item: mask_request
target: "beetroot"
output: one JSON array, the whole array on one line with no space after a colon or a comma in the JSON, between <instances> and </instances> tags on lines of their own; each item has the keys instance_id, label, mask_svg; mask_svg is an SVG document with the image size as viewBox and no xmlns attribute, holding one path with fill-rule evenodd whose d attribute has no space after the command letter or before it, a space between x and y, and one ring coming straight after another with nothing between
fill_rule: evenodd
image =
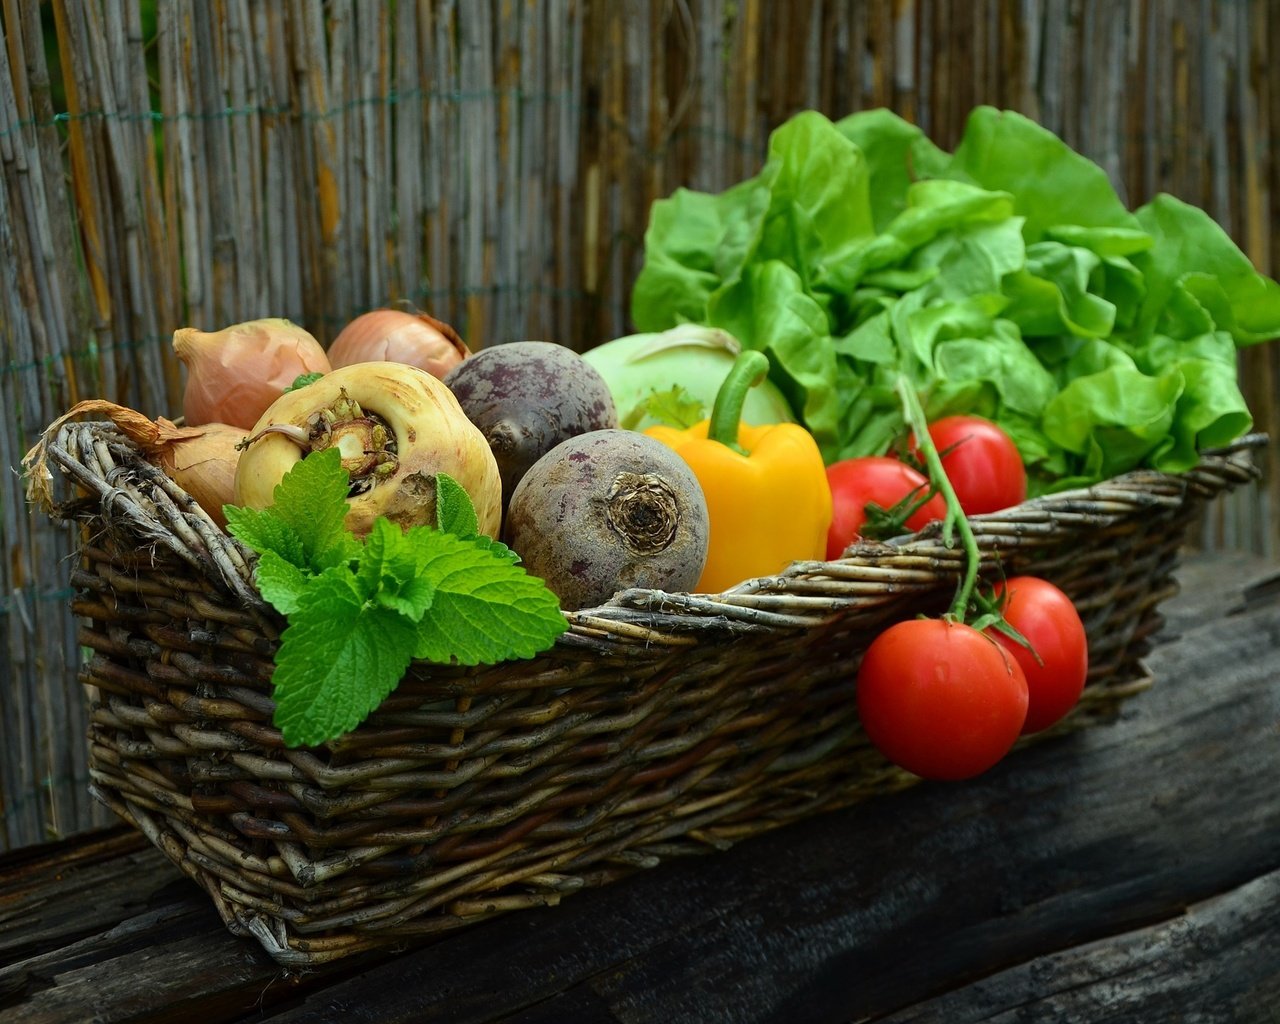
<instances>
[{"instance_id":1,"label":"beetroot","mask_svg":"<svg viewBox=\"0 0 1280 1024\"><path fill-rule=\"evenodd\" d=\"M534 464L516 487L508 509L504 541L519 554L528 573L542 578L567 610L598 606L622 588L639 587L675 592L691 590L701 576L707 553L709 522L703 489L686 463L671 448L641 433L607 428L564 440Z\"/></svg>"},{"instance_id":2,"label":"beetroot","mask_svg":"<svg viewBox=\"0 0 1280 1024\"><path fill-rule=\"evenodd\" d=\"M588 431L617 427L617 416L611 393L602 376L578 354L561 345L535 340L496 345L479 351L453 368L444 379L467 415L487 439L498 465L503 487L503 506L508 505L518 481L540 457L564 440Z\"/></svg>"}]
</instances>

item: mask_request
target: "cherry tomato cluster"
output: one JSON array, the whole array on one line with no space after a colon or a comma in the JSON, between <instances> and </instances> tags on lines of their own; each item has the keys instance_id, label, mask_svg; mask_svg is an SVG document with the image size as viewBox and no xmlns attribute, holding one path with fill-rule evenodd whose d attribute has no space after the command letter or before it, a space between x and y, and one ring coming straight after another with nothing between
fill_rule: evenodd
<instances>
[{"instance_id":1,"label":"cherry tomato cluster","mask_svg":"<svg viewBox=\"0 0 1280 1024\"><path fill-rule=\"evenodd\" d=\"M835 462L826 469L833 499L833 520L828 534L827 559L837 559L849 545L866 536L884 536L896 532L916 531L947 514L942 496L930 492L929 479L909 463L889 456L864 456ZM928 426L929 435L940 454L943 468L966 515L984 514L1017 505L1027 498L1027 476L1020 454L1013 440L997 425L977 416L955 415L939 419ZM909 448L914 461L922 461L913 436ZM865 532L868 525L876 527L873 532Z\"/></svg>"},{"instance_id":2,"label":"cherry tomato cluster","mask_svg":"<svg viewBox=\"0 0 1280 1024\"><path fill-rule=\"evenodd\" d=\"M925 779L960 780L983 773L1004 757L1020 736L1039 731L1059 721L1078 702L1088 671L1087 639L1083 624L1071 600L1053 584L1034 576L1008 578L996 588L1004 620L1030 644L1030 649L993 626L981 630L949 618L908 620L889 627L870 644L863 657L856 680L857 707L867 737L888 760Z\"/></svg>"},{"instance_id":3,"label":"cherry tomato cluster","mask_svg":"<svg viewBox=\"0 0 1280 1024\"><path fill-rule=\"evenodd\" d=\"M1050 582L1033 576L1017 576L997 583L986 604L996 610L969 626L960 614L898 622L879 635L863 655L856 682L857 707L866 736L889 761L923 778L942 780L968 779L991 768L1010 751L1020 736L1044 730L1064 717L1079 700L1089 671L1086 629L1070 598ZM914 466L926 463L913 434L908 447L910 462L889 457L857 457L828 466L834 510L827 555L832 560L859 538L915 530L947 517L947 502ZM928 424L929 437L953 494L950 498L966 518L1018 505L1027 497L1027 476L1016 445L998 426L976 416L950 416Z\"/></svg>"}]
</instances>

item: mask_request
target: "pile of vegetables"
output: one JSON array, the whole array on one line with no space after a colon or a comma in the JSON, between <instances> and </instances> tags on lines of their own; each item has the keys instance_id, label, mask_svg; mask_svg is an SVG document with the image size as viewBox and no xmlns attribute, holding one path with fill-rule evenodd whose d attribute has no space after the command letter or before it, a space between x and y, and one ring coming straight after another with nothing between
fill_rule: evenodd
<instances>
[{"instance_id":1,"label":"pile of vegetables","mask_svg":"<svg viewBox=\"0 0 1280 1024\"><path fill-rule=\"evenodd\" d=\"M825 557L832 560L862 538L891 536L941 519L948 544L958 530L966 546L968 571L946 616L897 623L874 640L861 661L855 686L866 735L889 760L926 779L966 779L993 766L1022 734L1046 729L1071 710L1085 685L1089 658L1084 626L1067 596L1045 580L1020 576L983 592L975 580L979 557L966 517L1011 507L1034 495L1091 484L1141 465L1178 473L1193 468L1203 449L1230 443L1252 424L1237 382L1237 350L1280 335L1280 285L1261 275L1206 213L1165 194L1130 213L1101 169L1019 114L975 109L954 154L939 150L914 126L881 109L835 121L804 111L774 131L761 173L716 195L681 189L655 205L645 240L645 260L632 294L632 319L645 338L696 328L727 333L745 349L767 355L768 375L819 447L831 496ZM650 382L642 413L679 421L699 405L683 377ZM615 394L631 385L616 368Z\"/></svg>"},{"instance_id":2,"label":"pile of vegetables","mask_svg":"<svg viewBox=\"0 0 1280 1024\"><path fill-rule=\"evenodd\" d=\"M619 429L612 396L602 377L578 353L548 342L516 342L473 353L449 325L417 312L387 308L364 314L345 327L327 351L304 329L284 319L260 319L209 332L187 327L174 332L174 350L187 369L182 425L101 400L82 401L51 425L26 458L31 498L49 503L51 477L44 448L65 420L85 414L108 418L188 494L194 505L258 554L254 578L262 597L286 617L273 675L274 719L287 745L315 745L339 737L361 723L398 684L413 659L471 665L535 656L568 627L563 611L600 604L625 586L689 591L699 581L708 552L708 511L699 480L671 448L636 431Z\"/></svg>"},{"instance_id":3,"label":"pile of vegetables","mask_svg":"<svg viewBox=\"0 0 1280 1024\"><path fill-rule=\"evenodd\" d=\"M394 689L413 658L470 665L535 656L567 628L563 612L602 604L624 587L717 593L800 561L835 560L856 543L940 524L945 542L964 544L967 569L946 616L898 623L873 640L857 668L856 703L868 737L892 762L925 778L964 779L995 765L1021 736L1055 724L1077 703L1089 670L1086 631L1068 597L1047 581L1025 576L982 585L969 518L1144 465L1172 472L1192 468L1202 448L1235 440L1251 423L1236 382L1236 348L1280 334L1280 286L1260 275L1206 214L1164 195L1130 214L1097 168L1024 117L979 107L953 155L886 110L835 121L803 112L774 132L762 172L716 196L682 189L655 205L631 308L639 332L579 354L550 342L518 341L473 352L451 326L413 309L375 309L352 321L326 350L302 328L279 318L174 334L174 348L188 370L182 425L96 400L63 416L106 414L223 526L257 553L257 588L286 618L272 681L285 743L317 745L354 728ZM27 458L35 492L49 475L36 448Z\"/></svg>"}]
</instances>

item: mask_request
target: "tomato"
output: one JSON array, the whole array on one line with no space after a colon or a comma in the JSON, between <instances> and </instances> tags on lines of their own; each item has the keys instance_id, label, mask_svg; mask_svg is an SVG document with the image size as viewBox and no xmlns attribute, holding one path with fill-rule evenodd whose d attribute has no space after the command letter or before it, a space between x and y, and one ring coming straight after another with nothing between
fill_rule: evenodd
<instances>
[{"instance_id":1,"label":"tomato","mask_svg":"<svg viewBox=\"0 0 1280 1024\"><path fill-rule=\"evenodd\" d=\"M1037 732L1057 722L1075 706L1084 687L1088 670L1087 638L1085 628L1075 607L1065 593L1048 581L1035 577L1011 577L996 587L997 599L1007 594L1002 611L1005 620L1031 643L1035 654L1011 638L991 628L987 631L1017 659L1027 680L1029 699L1028 711L1022 732Z\"/></svg>"},{"instance_id":2,"label":"tomato","mask_svg":"<svg viewBox=\"0 0 1280 1024\"><path fill-rule=\"evenodd\" d=\"M1022 729L1028 705L1028 685L1019 664L1000 644L970 626L942 619L916 619L894 624L874 639L863 656L856 680L857 706L867 737L889 761L925 779L956 780L972 777L992 767L1012 748Z\"/></svg>"},{"instance_id":3,"label":"tomato","mask_svg":"<svg viewBox=\"0 0 1280 1024\"><path fill-rule=\"evenodd\" d=\"M929 484L925 476L906 464L890 457L866 456L835 462L826 469L832 493L833 517L828 533L826 558L837 559L847 546L859 538L866 519L866 504L874 503L887 510L914 491L918 499L927 493ZM931 521L945 519L946 507L941 495L934 495L929 501L906 520L904 532L920 530Z\"/></svg>"},{"instance_id":4,"label":"tomato","mask_svg":"<svg viewBox=\"0 0 1280 1024\"><path fill-rule=\"evenodd\" d=\"M977 416L955 415L942 418L929 425L929 434L940 454L943 468L966 515L975 515L997 511L1025 501L1027 490L1027 476L1020 452L1010 437L996 424ZM913 454L921 458L913 446Z\"/></svg>"}]
</instances>

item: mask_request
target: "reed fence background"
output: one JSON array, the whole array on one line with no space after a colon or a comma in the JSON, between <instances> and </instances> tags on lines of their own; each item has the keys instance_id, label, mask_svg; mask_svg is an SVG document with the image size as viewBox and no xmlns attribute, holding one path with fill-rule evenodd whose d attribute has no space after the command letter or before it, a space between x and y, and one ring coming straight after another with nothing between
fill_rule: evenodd
<instances>
[{"instance_id":1,"label":"reed fence background","mask_svg":"<svg viewBox=\"0 0 1280 1024\"><path fill-rule=\"evenodd\" d=\"M214 328L260 316L288 316L325 340L358 311L403 298L457 325L473 346L545 337L581 349L628 332L627 306L651 201L680 185L719 190L759 169L769 131L802 107L837 116L878 105L894 108L950 149L975 103L1024 111L1102 165L1131 207L1164 189L1211 212L1264 272L1275 274L1273 239L1280 221L1280 81L1268 68L1280 55L1280 5L1270 0L678 0L608 3L579 0L272 0L0 0L0 400L5 429L0 432L0 632L0 849L32 843L107 820L86 795L85 720L65 578L75 538L25 507L17 464L42 427L79 398L103 396L155 415L179 411L181 378L169 344L175 326ZM1202 526L1201 544L1280 551L1280 462L1273 447L1264 483L1218 504ZM1280 439L1280 345L1247 351L1241 371L1258 427Z\"/></svg>"}]
</instances>

